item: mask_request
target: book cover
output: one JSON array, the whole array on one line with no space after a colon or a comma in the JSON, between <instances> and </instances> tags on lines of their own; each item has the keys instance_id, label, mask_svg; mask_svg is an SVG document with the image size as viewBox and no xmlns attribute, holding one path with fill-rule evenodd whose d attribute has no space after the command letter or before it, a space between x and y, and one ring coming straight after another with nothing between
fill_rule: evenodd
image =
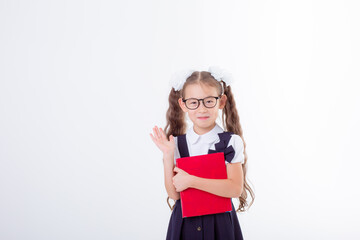
<instances>
[{"instance_id":1,"label":"book cover","mask_svg":"<svg viewBox=\"0 0 360 240\"><path fill-rule=\"evenodd\" d=\"M232 210L231 202L231 198L223 197L193 188L189 188L179 193L182 207L182 217L188 217L219 213L230 211ZM190 174L203 178L218 179L227 179L227 175L225 161L223 152L222 152L208 154L181 158L176 159L176 166Z\"/></svg>"}]
</instances>

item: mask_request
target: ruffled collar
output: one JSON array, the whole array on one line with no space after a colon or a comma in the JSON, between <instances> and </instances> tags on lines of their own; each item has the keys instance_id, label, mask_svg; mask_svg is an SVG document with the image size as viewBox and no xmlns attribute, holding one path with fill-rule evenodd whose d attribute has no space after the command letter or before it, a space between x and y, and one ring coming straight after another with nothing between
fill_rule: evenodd
<instances>
[{"instance_id":1,"label":"ruffled collar","mask_svg":"<svg viewBox=\"0 0 360 240\"><path fill-rule=\"evenodd\" d=\"M216 123L215 127L213 129L206 133L201 135L198 135L194 130L192 125L189 129L188 129L186 134L187 138L188 141L192 144L193 144L200 140L207 143L211 143L218 139L218 133L221 133L225 131Z\"/></svg>"}]
</instances>

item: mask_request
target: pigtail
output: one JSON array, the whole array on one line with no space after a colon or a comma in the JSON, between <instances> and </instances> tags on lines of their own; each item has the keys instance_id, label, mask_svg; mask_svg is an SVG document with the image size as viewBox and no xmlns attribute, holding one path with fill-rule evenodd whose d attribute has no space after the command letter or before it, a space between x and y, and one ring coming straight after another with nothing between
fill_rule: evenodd
<instances>
[{"instance_id":1,"label":"pigtail","mask_svg":"<svg viewBox=\"0 0 360 240\"><path fill-rule=\"evenodd\" d=\"M249 207L253 204L255 196L253 191L249 185L246 180L247 166L246 141L244 141L243 132L240 124L240 120L238 112L236 108L235 100L230 86L225 86L227 85L223 82L220 83L223 84L224 93L227 97L227 102L223 110L222 117L222 121L225 131L231 132L238 135L242 138L244 145L244 161L243 165L244 189L239 199L240 203L238 208L236 211L244 212L247 205ZM249 206L247 202L248 191L251 196L251 201Z\"/></svg>"},{"instance_id":2,"label":"pigtail","mask_svg":"<svg viewBox=\"0 0 360 240\"><path fill-rule=\"evenodd\" d=\"M182 96L181 95L180 91L176 91L172 88L168 98L169 102L169 107L166 114L166 120L167 122L164 131L168 140L170 135L176 136L180 135L185 134L186 130L185 114L182 110L178 103L178 99ZM167 197L167 203L170 209L173 210L175 203L172 207L169 202L170 197Z\"/></svg>"},{"instance_id":3,"label":"pigtail","mask_svg":"<svg viewBox=\"0 0 360 240\"><path fill-rule=\"evenodd\" d=\"M169 107L166 114L166 120L167 122L165 127L164 130L168 140L170 135L176 136L180 135L185 134L186 130L185 114L182 110L178 103L178 100L181 96L180 91L176 91L172 88L168 98L169 102Z\"/></svg>"},{"instance_id":4,"label":"pigtail","mask_svg":"<svg viewBox=\"0 0 360 240\"><path fill-rule=\"evenodd\" d=\"M239 135L242 136L242 129L240 123L240 121L235 102L234 97L232 93L231 88L230 86L225 86L224 89L224 94L225 94L227 98L227 102L223 110L222 116L222 120L225 130ZM223 123L225 122L226 124Z\"/></svg>"}]
</instances>

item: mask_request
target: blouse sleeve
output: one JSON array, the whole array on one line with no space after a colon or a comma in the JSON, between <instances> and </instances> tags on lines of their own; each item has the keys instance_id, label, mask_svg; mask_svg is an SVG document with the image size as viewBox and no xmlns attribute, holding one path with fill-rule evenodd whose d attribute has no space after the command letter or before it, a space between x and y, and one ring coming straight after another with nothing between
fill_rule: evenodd
<instances>
[{"instance_id":1,"label":"blouse sleeve","mask_svg":"<svg viewBox=\"0 0 360 240\"><path fill-rule=\"evenodd\" d=\"M175 147L174 156L174 165L176 165L176 159L179 158L180 158L179 150L178 149L177 138L178 137L174 136Z\"/></svg>"},{"instance_id":2,"label":"blouse sleeve","mask_svg":"<svg viewBox=\"0 0 360 240\"><path fill-rule=\"evenodd\" d=\"M235 134L233 134L229 142L228 146L232 145L234 149L235 153L234 157L231 162L232 163L237 163L239 162L243 164L244 162L244 145L242 139L239 135Z\"/></svg>"}]
</instances>

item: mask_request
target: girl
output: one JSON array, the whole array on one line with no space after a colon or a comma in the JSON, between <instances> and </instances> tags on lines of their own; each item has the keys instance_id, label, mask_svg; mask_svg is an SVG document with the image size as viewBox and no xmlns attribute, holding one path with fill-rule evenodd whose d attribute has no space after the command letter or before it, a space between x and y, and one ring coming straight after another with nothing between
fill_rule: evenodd
<instances>
[{"instance_id":1,"label":"girl","mask_svg":"<svg viewBox=\"0 0 360 240\"><path fill-rule=\"evenodd\" d=\"M232 211L223 213L183 218L181 209L180 192L190 187L202 190L217 195L229 198L239 198L240 204L237 210L243 212L247 203L247 190L250 194L252 199L250 207L254 200L254 193L246 181L246 170L247 156L245 152L245 143L243 139L243 134L230 85L230 76L216 68L210 68L209 71L191 71L183 77L174 82L169 96L169 107L166 114L167 122L164 130L155 126L150 136L159 149L163 152L163 158L165 181L165 187L169 198L175 200L175 204L172 208L172 213L168 227L166 239L170 240L188 239L192 240L199 239L211 240L216 239L230 240L243 238L236 212L232 203ZM227 175L228 179L209 179L193 176L175 166L176 158L201 155L215 152L224 152ZM220 108L222 112L222 122L226 132L216 123ZM185 116L186 112L194 125L186 130Z\"/></svg>"}]
</instances>

